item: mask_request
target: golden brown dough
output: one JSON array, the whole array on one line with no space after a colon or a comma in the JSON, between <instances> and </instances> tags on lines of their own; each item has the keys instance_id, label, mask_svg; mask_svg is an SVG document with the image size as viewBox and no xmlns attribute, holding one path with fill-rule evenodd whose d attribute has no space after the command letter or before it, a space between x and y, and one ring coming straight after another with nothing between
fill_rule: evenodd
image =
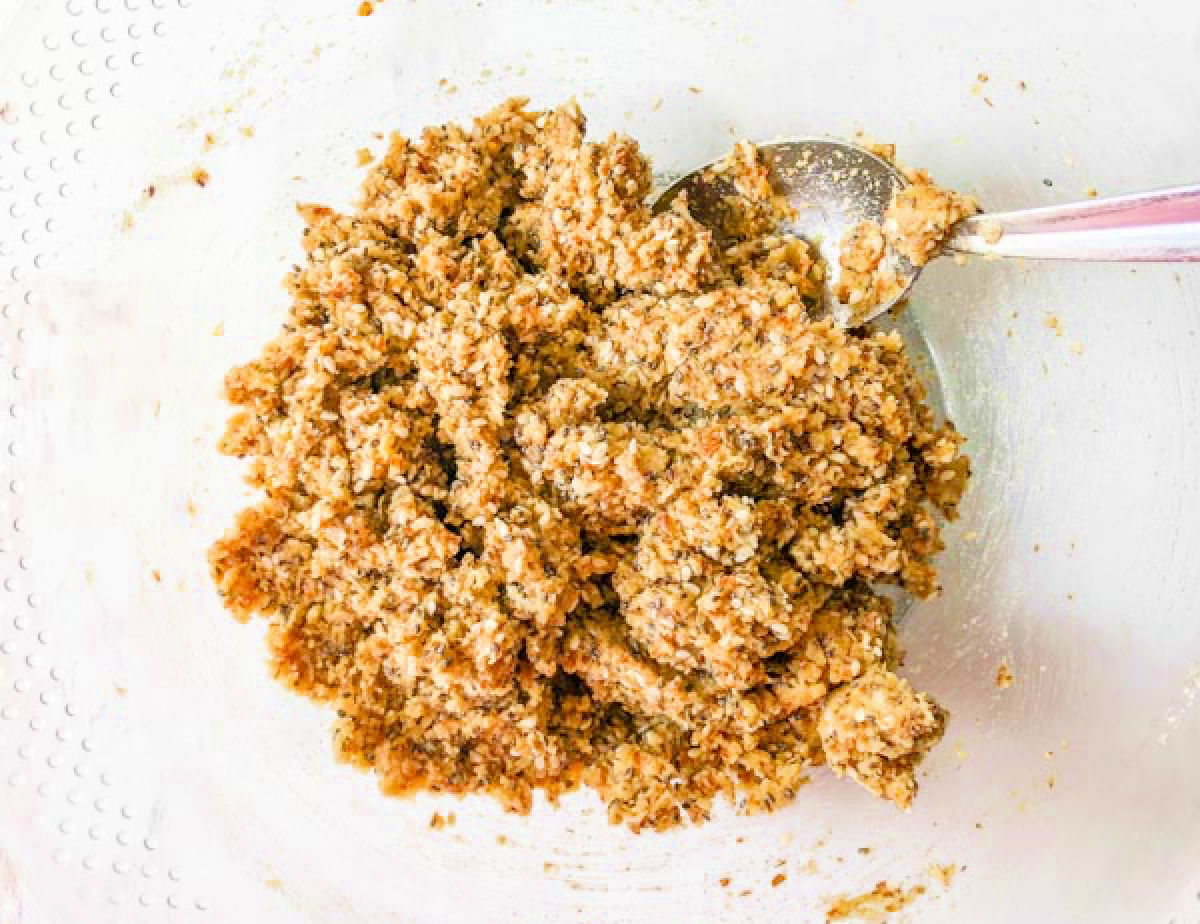
<instances>
[{"instance_id":1,"label":"golden brown dough","mask_svg":"<svg viewBox=\"0 0 1200 924\"><path fill-rule=\"evenodd\" d=\"M826 762L901 806L913 798L913 767L941 731L941 713L891 673L897 662L889 603L871 587L886 582L925 596L936 591L937 513L952 516L968 475L957 432L935 421L899 338L813 319L821 269L804 243L771 234L769 191L752 145L740 145L724 167L737 178L739 227L718 241L679 204L655 217L646 204L651 168L631 138L587 142L577 106L533 113L514 99L466 127L429 128L417 142L397 137L366 179L361 205L351 214L303 206L305 259L289 276L292 307L284 328L258 358L228 374L225 393L236 406L221 448L248 461L249 480L264 495L210 551L212 572L226 604L238 618L265 617L275 674L290 687L337 707L336 747L343 758L376 771L386 791L488 792L522 812L539 788L550 797L585 783L607 802L611 818L637 828L703 820L719 795L748 810L770 809L792 799L811 767Z\"/></svg>"}]
</instances>

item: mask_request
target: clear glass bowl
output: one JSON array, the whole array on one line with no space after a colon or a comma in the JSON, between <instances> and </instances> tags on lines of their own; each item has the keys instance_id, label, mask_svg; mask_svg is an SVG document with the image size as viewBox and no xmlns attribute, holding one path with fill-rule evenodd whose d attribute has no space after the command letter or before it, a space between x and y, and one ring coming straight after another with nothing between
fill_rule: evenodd
<instances>
[{"instance_id":1,"label":"clear glass bowl","mask_svg":"<svg viewBox=\"0 0 1200 924\"><path fill-rule=\"evenodd\" d=\"M820 920L834 895L864 893L880 881L926 888L903 913L922 921L1184 921L1200 916L1200 616L1200 487L1200 276L1195 268L937 262L921 277L910 315L929 347L950 414L969 438L976 477L941 564L945 594L913 608L903 626L908 672L952 711L948 735L923 767L917 805L906 815L819 771L795 804L770 816L738 817L726 809L708 826L637 836L611 826L586 792L521 819L482 799L383 799L371 778L333 762L327 712L276 687L265 671L260 627L238 625L219 608L203 555L244 499L238 466L213 451L225 414L219 380L277 329L287 302L278 281L300 252L295 200L347 203L357 185L356 149L383 145L374 134L470 116L514 93L548 106L577 94L598 134L625 130L641 140L664 175L710 160L735 139L865 131L897 143L901 157L998 210L1196 180L1199 6L1165 1L1120 18L1081 2L974 4L577 2L384 2L362 17L351 0L193 5L175 0L62 0L11 6L0 54L0 359L3 443L0 467L0 918L7 891L49 920L526 921ZM961 868L947 887L928 870L933 863ZM432 812L456 813L456 825L431 831ZM996 686L1001 661L1012 667L1013 686Z\"/></svg>"}]
</instances>

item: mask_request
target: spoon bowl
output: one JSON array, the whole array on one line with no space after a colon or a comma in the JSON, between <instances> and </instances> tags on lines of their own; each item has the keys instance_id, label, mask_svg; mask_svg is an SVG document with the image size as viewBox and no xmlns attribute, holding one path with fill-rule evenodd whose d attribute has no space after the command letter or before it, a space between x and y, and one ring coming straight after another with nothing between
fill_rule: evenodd
<instances>
[{"instance_id":1,"label":"spoon bowl","mask_svg":"<svg viewBox=\"0 0 1200 924\"><path fill-rule=\"evenodd\" d=\"M989 257L1099 261L1200 262L1200 183L1138 193L1009 212L980 214L963 219L948 230L940 251ZM828 139L802 139L757 146L774 192L790 204L795 213L778 230L809 241L827 268L823 282L825 311L842 327L856 327L880 316L907 295L921 270L886 243L883 264L901 284L893 297L865 310L840 303L835 294L842 272L839 258L847 232L866 219L881 224L894 194L908 184L904 176L889 161L854 143ZM680 194L686 192L691 215L719 236L735 187L714 162L684 176L662 192L653 208L661 212Z\"/></svg>"},{"instance_id":2,"label":"spoon bowl","mask_svg":"<svg viewBox=\"0 0 1200 924\"><path fill-rule=\"evenodd\" d=\"M843 239L849 230L866 219L882 224L884 213L896 191L908 184L904 177L891 163L857 144L827 139L804 139L759 145L758 151L768 170L772 190L787 201L795 213L778 230L808 240L827 266L823 287L825 307L838 323L847 326L863 324L888 310L908 291L920 270L888 246L884 259L904 283L904 293L863 313L841 303L833 294L841 274L839 259ZM723 226L722 215L735 191L732 182L712 163L683 176L664 191L655 202L655 211L665 210L680 193L686 193L691 214L702 223L716 230Z\"/></svg>"}]
</instances>

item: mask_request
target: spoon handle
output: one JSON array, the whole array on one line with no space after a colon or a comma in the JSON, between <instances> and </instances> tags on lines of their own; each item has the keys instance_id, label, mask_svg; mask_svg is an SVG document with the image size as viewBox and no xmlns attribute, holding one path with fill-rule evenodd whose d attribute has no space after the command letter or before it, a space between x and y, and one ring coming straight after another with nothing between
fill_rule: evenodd
<instances>
[{"instance_id":1,"label":"spoon handle","mask_svg":"<svg viewBox=\"0 0 1200 924\"><path fill-rule=\"evenodd\" d=\"M978 215L959 222L944 244L947 251L995 256L1094 261L1200 262L1200 185L1190 185L1042 208Z\"/></svg>"}]
</instances>

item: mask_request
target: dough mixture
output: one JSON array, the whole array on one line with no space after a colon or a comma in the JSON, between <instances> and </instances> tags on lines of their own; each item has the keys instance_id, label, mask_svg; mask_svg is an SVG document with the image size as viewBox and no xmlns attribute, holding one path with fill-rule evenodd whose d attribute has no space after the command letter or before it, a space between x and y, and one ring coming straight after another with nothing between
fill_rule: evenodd
<instances>
[{"instance_id":1,"label":"dough mixture","mask_svg":"<svg viewBox=\"0 0 1200 924\"><path fill-rule=\"evenodd\" d=\"M953 517L969 473L954 427L936 422L897 334L838 329L816 311L823 269L803 242L771 233L777 206L753 145L740 144L723 165L737 184L736 229L719 241L689 215L685 199L657 216L648 207L651 167L631 138L584 142L584 118L575 104L535 113L514 99L466 127L430 127L417 142L395 136L351 214L303 205L305 261L290 273L291 315L260 357L228 374L225 392L236 407L220 448L249 462L249 480L263 495L210 550L212 571L226 606L240 619L264 616L275 675L289 687L335 706L338 755L378 774L384 791L490 792L512 810L527 812L537 789L551 798L584 784L601 795L614 822L658 828L706 819L718 795L745 811L768 810L790 801L818 764L905 808L916 794L915 767L943 732L943 710L899 676L891 604L873 588L891 583L923 598L937 592L938 516Z\"/></svg>"}]
</instances>

